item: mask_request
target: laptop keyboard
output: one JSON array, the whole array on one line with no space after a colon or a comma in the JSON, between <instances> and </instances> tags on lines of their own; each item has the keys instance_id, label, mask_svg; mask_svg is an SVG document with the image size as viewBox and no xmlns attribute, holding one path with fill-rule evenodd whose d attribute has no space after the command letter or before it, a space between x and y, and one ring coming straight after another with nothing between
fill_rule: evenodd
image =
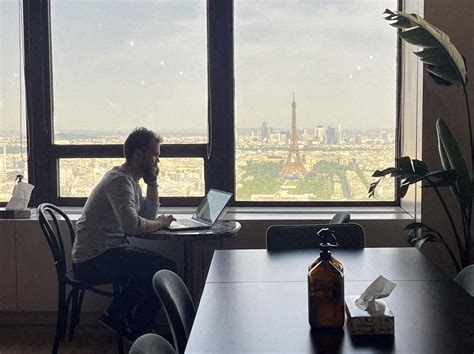
<instances>
[{"instance_id":1,"label":"laptop keyboard","mask_svg":"<svg viewBox=\"0 0 474 354\"><path fill-rule=\"evenodd\" d=\"M204 224L196 222L191 219L179 219L177 220L171 224L171 226L178 225L186 226L187 227L197 226L201 226Z\"/></svg>"}]
</instances>

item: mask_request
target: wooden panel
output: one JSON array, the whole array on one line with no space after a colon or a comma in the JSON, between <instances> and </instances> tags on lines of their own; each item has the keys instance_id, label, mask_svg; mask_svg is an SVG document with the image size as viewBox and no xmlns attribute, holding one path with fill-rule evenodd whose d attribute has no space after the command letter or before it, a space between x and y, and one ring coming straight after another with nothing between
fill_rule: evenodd
<instances>
[{"instance_id":1,"label":"wooden panel","mask_svg":"<svg viewBox=\"0 0 474 354\"><path fill-rule=\"evenodd\" d=\"M57 278L52 256L49 248L40 228L38 221L31 220L27 221L17 222L17 232L16 245L18 281L18 311L56 311L57 307ZM100 312L105 310L111 299L88 292L84 300L83 311L87 311ZM65 239L65 246L69 251L71 248L70 241ZM68 261L71 265L70 254L68 251ZM67 232L64 227L63 232Z\"/></svg>"},{"instance_id":2,"label":"wooden panel","mask_svg":"<svg viewBox=\"0 0 474 354\"><path fill-rule=\"evenodd\" d=\"M15 252L12 251L15 249L15 221L11 220L0 220L0 242L1 240L0 255L0 311L17 311L16 290L16 267Z\"/></svg>"}]
</instances>

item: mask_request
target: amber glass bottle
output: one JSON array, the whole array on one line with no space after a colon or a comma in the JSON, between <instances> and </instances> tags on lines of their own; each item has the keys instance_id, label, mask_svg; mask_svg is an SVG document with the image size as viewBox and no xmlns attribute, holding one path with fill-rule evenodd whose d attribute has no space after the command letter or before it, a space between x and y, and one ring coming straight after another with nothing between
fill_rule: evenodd
<instances>
[{"instance_id":1,"label":"amber glass bottle","mask_svg":"<svg viewBox=\"0 0 474 354\"><path fill-rule=\"evenodd\" d=\"M318 236L321 240L321 248L320 257L311 264L308 274L308 308L309 322L311 327L321 329L328 328L342 328L344 324L344 277L342 264L332 257L329 247L337 247L337 241L333 244L328 244L328 238L335 242L335 237L330 229L323 229L318 232Z\"/></svg>"}]
</instances>

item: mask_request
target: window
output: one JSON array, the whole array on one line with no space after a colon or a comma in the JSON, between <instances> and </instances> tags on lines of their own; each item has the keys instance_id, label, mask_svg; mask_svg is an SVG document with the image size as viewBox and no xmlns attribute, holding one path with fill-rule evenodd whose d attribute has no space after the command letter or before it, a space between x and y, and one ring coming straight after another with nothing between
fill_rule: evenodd
<instances>
[{"instance_id":1,"label":"window","mask_svg":"<svg viewBox=\"0 0 474 354\"><path fill-rule=\"evenodd\" d=\"M22 64L22 48L21 44L22 36L20 23L21 19L21 8L20 1L0 1L0 40L1 44L0 59L0 172L0 201L7 202L11 195L16 175L24 175L24 181L28 181L27 162L26 120L24 113L23 77Z\"/></svg>"},{"instance_id":2,"label":"window","mask_svg":"<svg viewBox=\"0 0 474 354\"><path fill-rule=\"evenodd\" d=\"M395 137L397 94L397 63L396 59L397 35L381 16L384 8L396 8L398 1L338 1L324 0L304 2L248 1L235 1L235 58L236 97L235 101L236 133L236 200L244 201L369 201L367 192L373 171L393 164L395 156ZM378 190L378 199L393 201L395 196L393 181Z\"/></svg>"},{"instance_id":3,"label":"window","mask_svg":"<svg viewBox=\"0 0 474 354\"><path fill-rule=\"evenodd\" d=\"M58 144L121 144L131 130L138 126L145 126L162 133L166 136L179 134L190 144L207 142L207 68L206 5L204 0L178 1L147 1L135 2L99 1L69 1L51 0L51 36L54 106L54 141Z\"/></svg>"},{"instance_id":4,"label":"window","mask_svg":"<svg viewBox=\"0 0 474 354\"><path fill-rule=\"evenodd\" d=\"M397 109L397 36L381 18L384 7L397 8L397 2L354 1L284 2L228 0L113 2L76 2L24 0L26 93L31 145L30 178L35 184L35 202L49 201L60 204L82 205L90 190L104 172L122 161L122 143L132 128L143 125L164 135L160 189L163 205L195 205L209 187L235 192L234 205L307 205L368 202L366 192L372 170L393 164L396 145L395 132ZM394 205L394 185L389 183L379 190L379 204Z\"/></svg>"},{"instance_id":5,"label":"window","mask_svg":"<svg viewBox=\"0 0 474 354\"><path fill-rule=\"evenodd\" d=\"M118 166L123 163L123 159L111 158L68 158L59 160L59 180L60 196L69 198L78 197L87 198L93 187L112 166ZM175 159L164 158L160 160L160 197L167 197L171 196L180 197L198 197L204 195L204 175L202 159L191 158ZM146 192L146 187L142 180L140 182L142 190Z\"/></svg>"}]
</instances>

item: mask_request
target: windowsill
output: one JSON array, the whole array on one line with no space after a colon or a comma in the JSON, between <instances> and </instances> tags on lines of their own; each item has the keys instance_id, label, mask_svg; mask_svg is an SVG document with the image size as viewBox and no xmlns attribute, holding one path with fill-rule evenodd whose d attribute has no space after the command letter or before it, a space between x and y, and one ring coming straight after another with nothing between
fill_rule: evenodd
<instances>
[{"instance_id":1,"label":"windowsill","mask_svg":"<svg viewBox=\"0 0 474 354\"><path fill-rule=\"evenodd\" d=\"M242 221L269 220L303 220L326 221L330 220L335 213L342 211L350 212L352 221L375 220L410 220L414 218L401 207L377 207L372 207L235 207L229 208L223 219ZM160 209L160 213L167 214L179 215L179 217L190 217L196 209L192 207L164 207ZM76 221L80 216L82 211L82 207L64 207L63 209L69 216L71 220ZM36 210L34 208L31 219L15 219L18 220L37 220ZM1 220L10 220L12 219L0 219Z\"/></svg>"}]
</instances>

